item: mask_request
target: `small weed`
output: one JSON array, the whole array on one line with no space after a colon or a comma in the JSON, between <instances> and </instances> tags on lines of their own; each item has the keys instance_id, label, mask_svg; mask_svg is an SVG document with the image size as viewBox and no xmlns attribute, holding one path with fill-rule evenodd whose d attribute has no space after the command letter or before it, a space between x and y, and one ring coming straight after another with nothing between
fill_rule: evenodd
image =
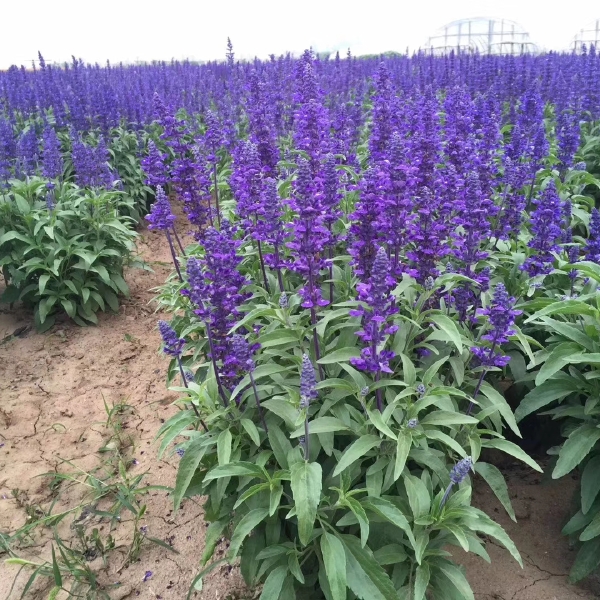
<instances>
[{"instance_id":1,"label":"small weed","mask_svg":"<svg viewBox=\"0 0 600 600\"><path fill-rule=\"evenodd\" d=\"M102 464L92 472L85 471L70 461L64 459L62 464L70 466L69 472L53 472L40 475L49 478L49 487L56 496L47 511L30 502L26 493L17 489L12 492L18 506L27 513L27 523L12 535L0 534L0 552L10 555L5 563L22 566L13 582L10 597L22 569L32 571L19 598L24 598L37 579L48 579L54 584L47 600L53 600L63 590L71 596L90 600L106 600L110 598L108 592L120 584L104 585L99 582L97 568L89 564L100 558L105 569L110 555L116 549L125 550L125 558L118 571L138 560L146 542L159 545L175 552L173 548L161 540L148 536L146 528L141 526L141 521L147 511L142 499L151 490L172 491L166 486L144 486L142 482L147 473L132 474L127 470L132 463L126 452L133 447L133 438L123 433L127 426L125 416L134 413L133 407L123 402L110 406L104 402L107 419L102 424L110 433L109 439L99 451L103 458ZM53 529L52 559L38 562L25 559L17 555L14 547L21 546L26 539L33 539L32 535L35 530L44 527ZM73 486L81 486L88 490L80 504L65 511L53 514L53 510L61 494ZM113 532L126 512L132 513L132 533L130 543L117 546ZM69 528L72 533L68 541L59 535L56 526L68 516L74 516Z\"/></svg>"}]
</instances>

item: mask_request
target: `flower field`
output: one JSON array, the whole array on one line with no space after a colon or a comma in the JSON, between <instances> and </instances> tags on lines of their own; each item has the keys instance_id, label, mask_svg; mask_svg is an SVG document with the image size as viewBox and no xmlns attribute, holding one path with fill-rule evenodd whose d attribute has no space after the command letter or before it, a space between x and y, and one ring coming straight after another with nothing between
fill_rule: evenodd
<instances>
[{"instance_id":1,"label":"flower field","mask_svg":"<svg viewBox=\"0 0 600 600\"><path fill-rule=\"evenodd\" d=\"M463 600L476 597L461 561L465 551L489 562L492 547L502 546L513 559L516 574L525 562L500 520L473 502L473 489L492 493L508 518L517 521L503 467L506 460L575 488L566 521L557 525L573 550L562 566L575 590L583 590L600 566L600 58L593 47L580 54L485 56L467 54L324 58L309 52L262 61L237 61L230 43L225 62L89 66L77 60L60 68L43 63L0 73L0 259L5 283L0 302L28 313L41 334L66 323L107 325L98 313L122 311L129 292L127 273L146 264L137 254L144 225L163 239L171 273L153 289L169 390L175 394L174 410L154 430L158 459L176 461L176 476L168 494L174 514L189 502L203 501L204 547L194 549L195 574L186 583L188 598L197 597L212 570L237 563L247 589L262 599ZM54 598L67 587L68 555L61 545L37 571L52 580ZM9 564L24 564L1 531ZM146 509L132 511L137 530ZM88 598L112 598L104 589ZM138 540L166 545L141 533Z\"/></svg>"}]
</instances>

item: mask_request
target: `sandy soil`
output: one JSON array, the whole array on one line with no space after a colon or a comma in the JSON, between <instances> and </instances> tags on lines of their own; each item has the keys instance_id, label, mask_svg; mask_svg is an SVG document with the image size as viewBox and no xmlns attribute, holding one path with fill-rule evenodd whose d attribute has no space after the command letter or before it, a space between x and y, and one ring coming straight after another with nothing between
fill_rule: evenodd
<instances>
[{"instance_id":1,"label":"sandy soil","mask_svg":"<svg viewBox=\"0 0 600 600\"><path fill-rule=\"evenodd\" d=\"M30 329L0 345L0 532L13 532L27 522L29 512L58 499L54 514L62 507L75 507L83 498L84 487L61 484L57 491L50 488L50 478L38 476L50 472L74 472L75 467L88 471L98 467L106 456L98 451L111 440L111 433L106 427L105 401L109 406L123 402L132 407L123 415L124 434L133 441L126 454L133 462L128 471L131 475L146 472L145 484L173 486L177 456L158 461L153 439L161 423L172 414L175 395L165 389L166 360L157 351L159 343L151 289L163 283L170 270L168 247L159 233L141 232L139 251L155 272L132 270L126 274L132 293L117 315L101 315L99 327L80 328L66 321L44 335ZM520 523L510 521L482 481L476 487L476 503L503 524L523 554L526 565L522 571L506 551L489 543L492 565L458 551L455 558L465 566L477 600L575 600L600 598L600 588L594 580L578 588L567 583L566 576L574 555L559 531L567 516L574 487L572 480L542 484L538 475L511 466L506 470ZM205 530L200 503L188 500L175 515L166 491L155 491L145 498L147 512L142 523L150 535L171 544L180 554L149 544L143 547L139 561L121 570L125 557L125 548L117 548L105 568L99 558L92 563L103 583L121 582L121 587L110 592L112 598L183 599L198 568L198 559L203 547ZM193 597L214 600L253 596L244 592L238 571L223 566L206 579L203 590ZM0 340L31 323L26 311L3 309L0 313ZM31 560L49 556L49 529L42 529L18 551ZM0 600L6 600L19 568L0 563ZM124 513L124 521L116 530L117 545L131 539L132 522L129 513ZM49 585L36 585L27 597L40 600L47 597ZM10 599L18 598L28 576L21 573ZM70 519L65 519L58 530L68 537ZM94 525L106 531L108 525L99 521ZM152 571L152 577L143 582L145 572Z\"/></svg>"}]
</instances>

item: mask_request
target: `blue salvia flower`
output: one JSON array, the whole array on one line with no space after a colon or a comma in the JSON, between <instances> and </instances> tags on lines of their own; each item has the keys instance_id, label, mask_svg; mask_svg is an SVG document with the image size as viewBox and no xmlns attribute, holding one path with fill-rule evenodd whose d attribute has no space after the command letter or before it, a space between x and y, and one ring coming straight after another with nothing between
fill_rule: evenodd
<instances>
[{"instance_id":1,"label":"blue salvia flower","mask_svg":"<svg viewBox=\"0 0 600 600\"><path fill-rule=\"evenodd\" d=\"M47 190L45 199L47 208L50 212L54 209L56 205L55 198L55 191L54 193L55 185L51 182L47 182L46 187Z\"/></svg>"},{"instance_id":2,"label":"blue salvia flower","mask_svg":"<svg viewBox=\"0 0 600 600\"><path fill-rule=\"evenodd\" d=\"M287 309L289 305L288 297L286 292L282 292L279 299L279 304L280 308L285 309Z\"/></svg>"},{"instance_id":3,"label":"blue salvia flower","mask_svg":"<svg viewBox=\"0 0 600 600\"><path fill-rule=\"evenodd\" d=\"M179 337L172 327L164 320L160 320L158 323L158 327L164 344L163 351L164 353L176 358L180 358L185 344L185 339Z\"/></svg>"},{"instance_id":4,"label":"blue salvia flower","mask_svg":"<svg viewBox=\"0 0 600 600\"><path fill-rule=\"evenodd\" d=\"M468 456L457 463L452 469L450 473L450 483L447 488L441 503L440 508L444 506L454 485L458 485L463 482L469 473L469 471L473 469L473 462L472 458Z\"/></svg>"},{"instance_id":5,"label":"blue salvia flower","mask_svg":"<svg viewBox=\"0 0 600 600\"><path fill-rule=\"evenodd\" d=\"M587 260L600 263L600 213L597 208L593 208L591 215L589 229L589 236L586 243L585 252L586 261Z\"/></svg>"},{"instance_id":6,"label":"blue salvia flower","mask_svg":"<svg viewBox=\"0 0 600 600\"><path fill-rule=\"evenodd\" d=\"M516 332L512 329L516 316L520 315L522 311L514 309L515 299L509 296L503 283L497 283L490 306L478 312L485 320L490 326L488 332L480 338L490 343L486 347L472 347L471 350L481 365L488 367L504 367L510 361L510 357L501 355L499 351L500 346L508 342L510 336Z\"/></svg>"},{"instance_id":7,"label":"blue salvia flower","mask_svg":"<svg viewBox=\"0 0 600 600\"><path fill-rule=\"evenodd\" d=\"M318 394L316 388L317 382L314 368L309 356L305 353L302 358L302 364L300 382L300 398L301 396L300 404L302 408L308 408L311 401L317 398Z\"/></svg>"},{"instance_id":8,"label":"blue salvia flower","mask_svg":"<svg viewBox=\"0 0 600 600\"><path fill-rule=\"evenodd\" d=\"M18 159L21 167L27 175L31 175L35 173L39 157L38 139L34 128L30 127L22 133L17 145L17 149Z\"/></svg>"},{"instance_id":9,"label":"blue salvia flower","mask_svg":"<svg viewBox=\"0 0 600 600\"><path fill-rule=\"evenodd\" d=\"M415 429L419 424L419 420L416 418L410 418L407 424L408 428L413 429Z\"/></svg>"},{"instance_id":10,"label":"blue salvia flower","mask_svg":"<svg viewBox=\"0 0 600 600\"><path fill-rule=\"evenodd\" d=\"M165 231L171 229L176 219L175 215L172 212L171 206L162 186L158 185L156 191L156 199L152 206L149 214L145 217L149 224L148 228Z\"/></svg>"},{"instance_id":11,"label":"blue salvia flower","mask_svg":"<svg viewBox=\"0 0 600 600\"><path fill-rule=\"evenodd\" d=\"M44 129L43 136L43 153L42 151L43 164L42 171L44 176L50 179L54 179L61 176L63 172L63 165L60 142L56 133L53 127L48 126Z\"/></svg>"},{"instance_id":12,"label":"blue salvia flower","mask_svg":"<svg viewBox=\"0 0 600 600\"><path fill-rule=\"evenodd\" d=\"M539 199L534 201L536 207L531 217L531 229L534 236L528 245L533 251L520 268L526 271L532 276L550 273L554 258L552 253L557 251L562 231L561 225L563 221L562 206L554 181L551 181L542 193Z\"/></svg>"}]
</instances>

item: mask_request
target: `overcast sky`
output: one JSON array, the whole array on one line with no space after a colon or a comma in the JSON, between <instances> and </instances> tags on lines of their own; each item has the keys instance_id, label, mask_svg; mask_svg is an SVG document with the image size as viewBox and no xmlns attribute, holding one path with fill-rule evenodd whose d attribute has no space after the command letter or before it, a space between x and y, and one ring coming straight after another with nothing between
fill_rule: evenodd
<instances>
[{"instance_id":1,"label":"overcast sky","mask_svg":"<svg viewBox=\"0 0 600 600\"><path fill-rule=\"evenodd\" d=\"M39 49L48 60L63 62L73 54L89 62L124 61L181 58L201 60L224 58L227 36L232 39L237 58L264 57L289 51L297 53L310 46L320 51L350 48L354 54L373 53L391 50L418 49L440 27L451 20L484 15L516 20L529 31L532 40L547 49L566 49L574 35L591 20L600 17L600 2L596 0L578 0L562 6L546 0L365 0L211 0L43 0L0 0L0 69L13 64L30 64Z\"/></svg>"}]
</instances>

